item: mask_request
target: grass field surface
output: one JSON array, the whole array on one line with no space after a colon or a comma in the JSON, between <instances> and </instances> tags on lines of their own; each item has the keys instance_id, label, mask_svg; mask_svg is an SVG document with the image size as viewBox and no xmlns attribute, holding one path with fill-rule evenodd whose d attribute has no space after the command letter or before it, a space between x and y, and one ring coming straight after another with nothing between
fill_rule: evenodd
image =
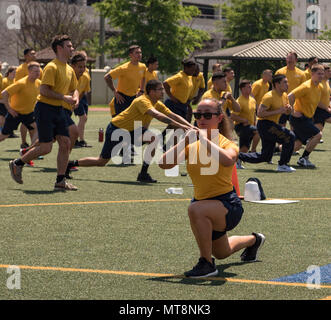
<instances>
[{"instance_id":1,"label":"grass field surface","mask_svg":"<svg viewBox=\"0 0 331 320\"><path fill-rule=\"evenodd\" d=\"M241 263L239 252L227 259L215 261L220 274L213 278L201 280L185 279L182 274L193 267L198 259L198 249L190 228L187 210L193 191L189 176L167 177L155 164L150 167L150 175L159 182L152 185L138 183L136 179L141 165L120 166L109 163L105 167L79 168L72 181L80 190L73 192L53 192L56 175L57 144L43 160L36 160L33 168L25 167L23 171L23 185L17 184L11 179L8 164L10 160L18 157L20 138L8 139L0 144L0 177L1 181L0 220L0 300L20 299L53 300L59 299L124 300L206 300L315 300L331 298L331 281L322 277L318 289L310 289L305 282L272 281L283 277L304 272L311 266L325 267L331 263L330 234L331 206L330 180L331 126L326 125L323 144L319 144L309 159L318 166L315 170L300 169L296 164L299 156L292 156L291 165L298 170L293 173L276 173L278 156L273 157L274 164L245 164L246 169L237 171L242 195L246 181L250 176L261 179L267 198L298 199L298 203L279 205L256 204L243 201L244 211L243 221L228 235L243 235L261 231L267 238L256 263ZM110 120L109 111L94 111L91 107L86 129L86 140L93 148L73 149L70 159L99 155L103 144L98 141L98 128L106 128ZM20 271L20 289L8 289L8 282L11 274L7 272L10 265L18 266ZM183 187L183 195L168 194L164 191L169 187ZM164 128L163 124L153 121L151 126L160 130ZM185 173L185 167L181 164L180 171Z\"/></svg>"}]
</instances>

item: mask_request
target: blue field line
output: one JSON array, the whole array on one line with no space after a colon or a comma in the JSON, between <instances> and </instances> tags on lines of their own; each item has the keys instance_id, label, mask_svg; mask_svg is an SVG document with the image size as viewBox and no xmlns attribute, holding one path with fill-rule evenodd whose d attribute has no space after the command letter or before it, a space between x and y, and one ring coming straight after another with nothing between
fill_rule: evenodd
<instances>
[{"instance_id":1,"label":"blue field line","mask_svg":"<svg viewBox=\"0 0 331 320\"><path fill-rule=\"evenodd\" d=\"M327 265L322 266L317 269L308 272L308 271L303 272L274 279L270 280L271 281L280 282L301 283L307 283L309 280L311 284L315 282L311 282L313 278L319 277L320 279L320 284L330 284L331 282L331 264L327 264Z\"/></svg>"}]
</instances>

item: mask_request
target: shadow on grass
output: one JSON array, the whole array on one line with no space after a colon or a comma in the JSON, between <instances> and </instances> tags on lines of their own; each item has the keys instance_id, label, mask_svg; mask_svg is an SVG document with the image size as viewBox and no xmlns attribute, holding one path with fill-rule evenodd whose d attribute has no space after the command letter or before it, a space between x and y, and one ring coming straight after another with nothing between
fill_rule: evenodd
<instances>
[{"instance_id":1,"label":"shadow on grass","mask_svg":"<svg viewBox=\"0 0 331 320\"><path fill-rule=\"evenodd\" d=\"M183 275L178 275L161 277L157 277L148 279L150 281L164 282L176 284L192 285L207 286L218 286L223 285L227 282L227 278L231 278L237 276L237 273L226 272L225 270L230 267L235 266L241 266L247 264L247 262L235 262L237 263L232 263L220 265L216 267L218 271L218 275L214 277L196 278L188 278Z\"/></svg>"},{"instance_id":2,"label":"shadow on grass","mask_svg":"<svg viewBox=\"0 0 331 320\"><path fill-rule=\"evenodd\" d=\"M145 183L137 181L133 181L121 180L122 181L114 180L101 180L83 179L76 178L73 180L78 181L95 181L103 183L118 184L132 185L143 186L147 186L145 185L152 186L156 186L160 185L169 186L174 186L189 187L189 185L184 185L183 183L169 182L162 182L158 181L157 183Z\"/></svg>"},{"instance_id":3,"label":"shadow on grass","mask_svg":"<svg viewBox=\"0 0 331 320\"><path fill-rule=\"evenodd\" d=\"M4 150L4 152L18 152L21 150L17 149L6 149L8 150Z\"/></svg>"},{"instance_id":4,"label":"shadow on grass","mask_svg":"<svg viewBox=\"0 0 331 320\"><path fill-rule=\"evenodd\" d=\"M28 195L45 195L49 194L62 193L67 191L64 190L23 190L23 194L24 193Z\"/></svg>"},{"instance_id":5,"label":"shadow on grass","mask_svg":"<svg viewBox=\"0 0 331 320\"><path fill-rule=\"evenodd\" d=\"M253 169L254 172L261 173L279 173L274 169Z\"/></svg>"},{"instance_id":6,"label":"shadow on grass","mask_svg":"<svg viewBox=\"0 0 331 320\"><path fill-rule=\"evenodd\" d=\"M13 158L0 158L0 161L4 161L7 162L5 161L10 162L8 161L13 160Z\"/></svg>"}]
</instances>

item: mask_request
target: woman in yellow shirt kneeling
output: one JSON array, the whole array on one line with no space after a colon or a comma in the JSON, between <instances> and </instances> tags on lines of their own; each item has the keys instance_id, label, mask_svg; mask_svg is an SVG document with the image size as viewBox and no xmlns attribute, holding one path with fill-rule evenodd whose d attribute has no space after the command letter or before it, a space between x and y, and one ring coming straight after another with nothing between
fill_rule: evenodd
<instances>
[{"instance_id":1,"label":"woman in yellow shirt kneeling","mask_svg":"<svg viewBox=\"0 0 331 320\"><path fill-rule=\"evenodd\" d=\"M198 128L189 130L181 141L164 154L159 165L163 169L170 169L185 159L187 164L187 170L191 178L194 188L194 196L188 209L191 228L200 251L200 257L198 263L192 270L185 272L185 276L197 278L217 275L218 273L213 256L218 259L223 259L242 249L245 249L241 255L241 261L256 261L259 248L263 245L265 238L260 232L245 236L234 236L228 237L226 232L235 228L241 220L243 212L241 201L234 190L232 182L232 171L238 157L238 148L235 143L228 139L231 135L228 117L222 112L222 102L212 99L203 99L193 114L197 122ZM172 162L168 163L170 158Z\"/></svg>"}]
</instances>

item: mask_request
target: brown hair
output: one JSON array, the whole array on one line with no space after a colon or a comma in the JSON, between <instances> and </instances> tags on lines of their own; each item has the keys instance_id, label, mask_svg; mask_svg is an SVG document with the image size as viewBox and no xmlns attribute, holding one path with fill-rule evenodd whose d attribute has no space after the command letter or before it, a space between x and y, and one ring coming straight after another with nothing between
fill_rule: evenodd
<instances>
[{"instance_id":1,"label":"brown hair","mask_svg":"<svg viewBox=\"0 0 331 320\"><path fill-rule=\"evenodd\" d=\"M219 127L218 127L220 134L221 134L225 137L230 140L232 140L232 131L229 119L222 107L222 105L219 100L212 98L206 98L208 99L203 99L199 104L203 101L205 100L209 100L213 102L218 113L223 115L223 119L222 120L219 124Z\"/></svg>"},{"instance_id":2,"label":"brown hair","mask_svg":"<svg viewBox=\"0 0 331 320\"><path fill-rule=\"evenodd\" d=\"M16 70L16 67L12 66L10 66L6 72L5 75L5 77L8 77L10 73Z\"/></svg>"},{"instance_id":3,"label":"brown hair","mask_svg":"<svg viewBox=\"0 0 331 320\"><path fill-rule=\"evenodd\" d=\"M311 68L311 72L315 72L319 70L323 70L324 72L324 68L323 65L319 64L314 64Z\"/></svg>"},{"instance_id":4,"label":"brown hair","mask_svg":"<svg viewBox=\"0 0 331 320\"><path fill-rule=\"evenodd\" d=\"M245 79L241 81L239 85L240 90L241 89L247 85L247 84L251 84L251 82L249 80Z\"/></svg>"},{"instance_id":5,"label":"brown hair","mask_svg":"<svg viewBox=\"0 0 331 320\"><path fill-rule=\"evenodd\" d=\"M40 64L38 62L34 61L30 62L28 64L28 70L30 70L34 67L36 67L40 68Z\"/></svg>"},{"instance_id":6,"label":"brown hair","mask_svg":"<svg viewBox=\"0 0 331 320\"><path fill-rule=\"evenodd\" d=\"M134 50L139 49L140 49L142 48L138 45L131 45L129 48L128 53L130 54L134 52Z\"/></svg>"},{"instance_id":7,"label":"brown hair","mask_svg":"<svg viewBox=\"0 0 331 320\"><path fill-rule=\"evenodd\" d=\"M56 35L53 39L51 45L52 48L55 53L57 53L57 46L59 46L63 47L63 43L66 41L71 41L71 38L67 35Z\"/></svg>"}]
</instances>

